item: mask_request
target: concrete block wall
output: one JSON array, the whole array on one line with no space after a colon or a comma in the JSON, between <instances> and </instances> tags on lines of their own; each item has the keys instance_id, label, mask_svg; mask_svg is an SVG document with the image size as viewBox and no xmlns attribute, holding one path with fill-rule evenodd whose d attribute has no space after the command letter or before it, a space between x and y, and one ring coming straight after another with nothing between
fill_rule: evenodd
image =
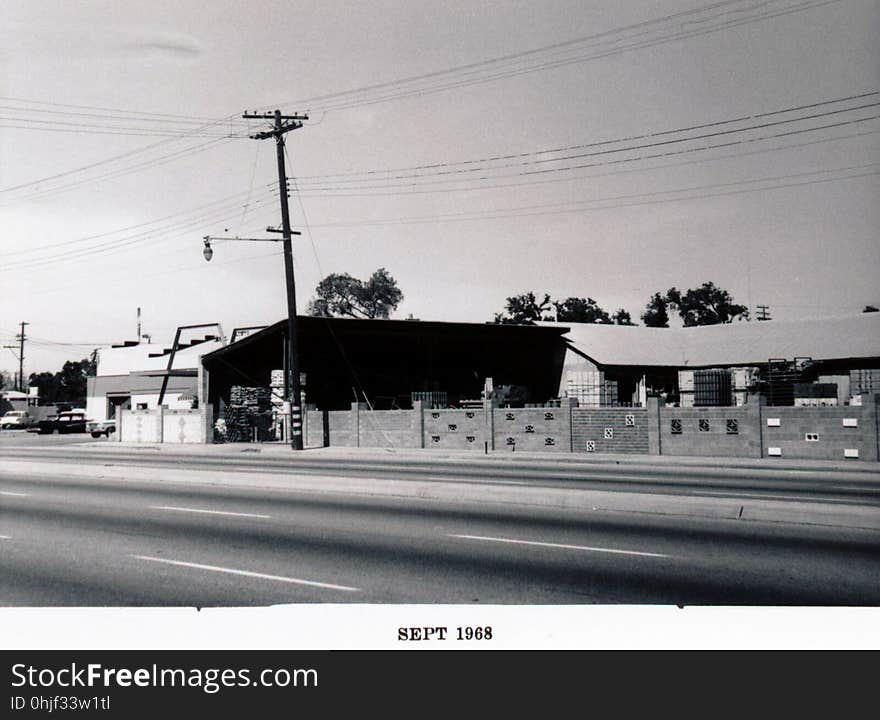
<instances>
[{"instance_id":1,"label":"concrete block wall","mask_svg":"<svg viewBox=\"0 0 880 720\"><path fill-rule=\"evenodd\" d=\"M572 442L572 452L647 454L649 450L648 412L643 408L573 408L571 412Z\"/></svg>"},{"instance_id":2,"label":"concrete block wall","mask_svg":"<svg viewBox=\"0 0 880 720\"><path fill-rule=\"evenodd\" d=\"M303 414L304 416L305 434L304 439L306 447L323 447L323 412L319 410L305 410Z\"/></svg>"},{"instance_id":3,"label":"concrete block wall","mask_svg":"<svg viewBox=\"0 0 880 720\"><path fill-rule=\"evenodd\" d=\"M162 428L162 437L161 442L170 443L199 443L204 442L206 412L198 409L174 410L162 410L161 416Z\"/></svg>"},{"instance_id":4,"label":"concrete block wall","mask_svg":"<svg viewBox=\"0 0 880 720\"><path fill-rule=\"evenodd\" d=\"M663 407L659 408L659 451L665 455L761 458L760 406L756 401L745 406L693 408Z\"/></svg>"},{"instance_id":5,"label":"concrete block wall","mask_svg":"<svg viewBox=\"0 0 880 720\"><path fill-rule=\"evenodd\" d=\"M549 408L494 408L494 450L499 451L509 450L514 451L572 452L572 436L571 427L572 409L568 407L551 407Z\"/></svg>"},{"instance_id":6,"label":"concrete block wall","mask_svg":"<svg viewBox=\"0 0 880 720\"><path fill-rule=\"evenodd\" d=\"M118 421L122 426L117 428L116 435L121 442L132 442L155 443L162 442L163 421L161 411L155 410L122 410Z\"/></svg>"},{"instance_id":7,"label":"concrete block wall","mask_svg":"<svg viewBox=\"0 0 880 720\"><path fill-rule=\"evenodd\" d=\"M877 425L876 402L870 402L860 406L830 407L764 407L762 428L765 456L772 457L833 460L858 460L877 461Z\"/></svg>"},{"instance_id":8,"label":"concrete block wall","mask_svg":"<svg viewBox=\"0 0 880 720\"><path fill-rule=\"evenodd\" d=\"M356 447L358 443L356 422L353 421L353 412L347 411L329 411L328 415L329 423L330 445L333 447Z\"/></svg>"},{"instance_id":9,"label":"concrete block wall","mask_svg":"<svg viewBox=\"0 0 880 720\"><path fill-rule=\"evenodd\" d=\"M210 405L205 405L200 408L175 410L162 408L143 410L122 410L118 413L115 437L121 442L160 443L204 443L211 442L213 438L213 428L211 424L214 408Z\"/></svg>"},{"instance_id":10,"label":"concrete block wall","mask_svg":"<svg viewBox=\"0 0 880 720\"><path fill-rule=\"evenodd\" d=\"M412 410L396 410L372 411L358 404L352 404L353 421L357 424L357 446L371 447L423 448L422 412L420 403L416 403L417 407Z\"/></svg>"},{"instance_id":11,"label":"concrete block wall","mask_svg":"<svg viewBox=\"0 0 880 720\"><path fill-rule=\"evenodd\" d=\"M490 431L487 427L486 411L480 408L471 410L454 410L448 409L436 410L424 409L424 446L430 448L445 448L459 450L477 450L481 452L485 452L485 443L490 442Z\"/></svg>"}]
</instances>

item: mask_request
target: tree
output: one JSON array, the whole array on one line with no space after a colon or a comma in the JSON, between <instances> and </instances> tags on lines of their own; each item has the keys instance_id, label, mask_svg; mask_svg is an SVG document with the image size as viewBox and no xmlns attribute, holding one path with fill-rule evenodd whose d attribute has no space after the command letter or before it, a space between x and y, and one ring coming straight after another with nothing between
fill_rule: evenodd
<instances>
[{"instance_id":1,"label":"tree","mask_svg":"<svg viewBox=\"0 0 880 720\"><path fill-rule=\"evenodd\" d=\"M570 297L561 302L554 302L553 304L557 311L557 321L564 322L595 323L610 324L612 320L608 313L599 306L593 298Z\"/></svg>"},{"instance_id":2,"label":"tree","mask_svg":"<svg viewBox=\"0 0 880 720\"><path fill-rule=\"evenodd\" d=\"M5 387L12 387L14 383L8 374L4 371L0 370L0 389L3 389Z\"/></svg>"},{"instance_id":3,"label":"tree","mask_svg":"<svg viewBox=\"0 0 880 720\"><path fill-rule=\"evenodd\" d=\"M623 308L619 308L611 317L612 322L617 325L625 325L630 326L634 325L631 318L631 314Z\"/></svg>"},{"instance_id":4,"label":"tree","mask_svg":"<svg viewBox=\"0 0 880 720\"><path fill-rule=\"evenodd\" d=\"M65 361L61 371L54 373L47 372L33 373L29 376L29 385L38 387L41 400L48 403L67 402L75 403L83 401L87 393L87 377L96 373L96 362L94 357L75 361Z\"/></svg>"},{"instance_id":5,"label":"tree","mask_svg":"<svg viewBox=\"0 0 880 720\"><path fill-rule=\"evenodd\" d=\"M316 296L310 303L307 311L309 315L322 317L345 316L355 318L387 318L397 307L404 297L395 280L385 268L380 268L365 282L345 273L328 275L316 286Z\"/></svg>"},{"instance_id":6,"label":"tree","mask_svg":"<svg viewBox=\"0 0 880 720\"><path fill-rule=\"evenodd\" d=\"M656 291L649 301L644 312L642 313L641 318L644 324L649 327L660 327L664 328L668 327L669 318L668 311L668 299Z\"/></svg>"},{"instance_id":7,"label":"tree","mask_svg":"<svg viewBox=\"0 0 880 720\"><path fill-rule=\"evenodd\" d=\"M497 313L494 320L495 324L530 324L542 320L552 320L553 318L545 313L549 312L551 305L550 295L545 293L542 300L538 302L536 294L532 291L518 295L506 298L504 313Z\"/></svg>"},{"instance_id":8,"label":"tree","mask_svg":"<svg viewBox=\"0 0 880 720\"><path fill-rule=\"evenodd\" d=\"M863 313L865 313L880 312L879 308L873 305L866 305L863 311Z\"/></svg>"},{"instance_id":9,"label":"tree","mask_svg":"<svg viewBox=\"0 0 880 720\"><path fill-rule=\"evenodd\" d=\"M749 313L745 305L735 304L730 293L717 287L711 282L707 282L698 288L688 290L684 293L673 287L668 290L666 297L667 302L677 310L686 327L729 323L736 319L748 319Z\"/></svg>"}]
</instances>

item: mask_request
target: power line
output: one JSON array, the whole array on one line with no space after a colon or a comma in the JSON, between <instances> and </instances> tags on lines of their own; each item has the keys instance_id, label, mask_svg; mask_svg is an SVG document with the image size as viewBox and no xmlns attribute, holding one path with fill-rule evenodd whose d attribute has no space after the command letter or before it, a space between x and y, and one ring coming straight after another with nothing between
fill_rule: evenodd
<instances>
[{"instance_id":1,"label":"power line","mask_svg":"<svg viewBox=\"0 0 880 720\"><path fill-rule=\"evenodd\" d=\"M880 119L880 115L874 115L869 117L818 126L799 130L742 139L731 142L711 144L669 152L644 155L632 158L533 170L527 170L497 175L485 175L479 178L461 178L466 181L475 180L485 180L574 170L648 159L653 159L759 142L811 132L836 128ZM549 159L526 161L493 166L479 166L472 168L394 176L388 177L383 180L426 178L461 175L479 172L490 172L509 168L524 167L555 162L628 152L635 150L694 141L705 137L694 137L660 143L654 143ZM402 187L418 187L432 182L419 180L413 183L391 183L364 185L306 185L302 188L307 191L340 191ZM434 181L434 184L447 184L458 180L454 179ZM338 182L363 182L357 180L347 181L343 180ZM729 131L721 134L729 134L740 131Z\"/></svg>"},{"instance_id":2,"label":"power line","mask_svg":"<svg viewBox=\"0 0 880 720\"><path fill-rule=\"evenodd\" d=\"M146 227L179 217L189 215L195 212L218 205L225 205L238 198L243 198L247 195L250 200L254 188L247 191L242 191L186 210L171 214L152 220L101 233L85 236L78 238L45 245L35 248L26 248L4 253L4 257L39 252L98 239Z\"/></svg>"},{"instance_id":3,"label":"power line","mask_svg":"<svg viewBox=\"0 0 880 720\"><path fill-rule=\"evenodd\" d=\"M491 220L507 218L613 209L670 202L677 202L793 187L876 176L880 171L865 172L859 174L789 183L777 183L781 180L805 176L875 167L880 163L871 164L807 173L801 173L763 178L758 178L730 183L720 183L629 195L613 196L587 201L524 206L479 212L462 213L371 221L313 224L313 227L331 228L336 227L373 226L443 222ZM660 200L643 200L655 196L724 188L751 183L765 183L778 182L766 187L750 188L680 197L665 198ZM614 202L620 200L633 201L592 208L588 206L606 202Z\"/></svg>"},{"instance_id":4,"label":"power line","mask_svg":"<svg viewBox=\"0 0 880 720\"><path fill-rule=\"evenodd\" d=\"M16 185L0 189L0 194L29 187L74 174L87 171L96 167L120 161L135 155L141 154L171 143L186 139L189 133L184 132L178 137L164 139L146 146L129 151L77 168ZM216 124L225 122L229 118L223 118L207 124L203 127L210 127ZM217 142L215 139L210 142Z\"/></svg>"},{"instance_id":5,"label":"power line","mask_svg":"<svg viewBox=\"0 0 880 720\"><path fill-rule=\"evenodd\" d=\"M872 131L828 138L804 143L797 143L747 152L730 154L642 168L636 168L581 176L577 178L535 179L537 175L545 176L554 173L566 173L593 168L633 163L718 149L751 144L784 137L880 119L878 115L867 118L843 122L791 132L780 133L754 138L626 158L535 170L507 173L454 180L427 180L409 183L376 184L362 187L329 186L325 187L315 186L304 188L304 195L311 197L368 197L449 192L465 192L477 189L497 189L577 179L588 179L626 173L642 172L726 159L744 157L845 139L849 139L875 134L880 131ZM371 190L394 188L422 188L435 185L447 185L454 182L478 182L483 184L436 188L428 190L397 190L388 193L374 192L355 193L349 191L358 189ZM517 177L528 177L527 182L492 184L484 184L489 181Z\"/></svg>"},{"instance_id":6,"label":"power line","mask_svg":"<svg viewBox=\"0 0 880 720\"><path fill-rule=\"evenodd\" d=\"M469 165L516 159L547 154L553 154L660 137L741 122L844 102L879 96L880 92L875 90L834 99L720 120L670 129L572 145L476 158L447 162L438 162L413 166L392 168L377 170L373 169L354 173L346 173L300 176L299 181L308 184L310 180L319 179L354 178L359 176L423 170L434 170L461 165ZM827 114L836 114L878 105L875 103L853 108L845 108L833 111ZM788 119L779 123L788 123L823 116L819 115ZM758 125L751 128L741 128L725 131L729 133L742 132L764 126Z\"/></svg>"},{"instance_id":7,"label":"power line","mask_svg":"<svg viewBox=\"0 0 880 720\"><path fill-rule=\"evenodd\" d=\"M43 266L49 264L79 260L121 251L135 245L140 245L147 241L151 241L173 232L172 239L180 236L184 230L190 230L203 225L207 222L218 222L228 220L238 216L238 210L237 205L233 211L228 208L221 208L210 213L190 219L182 223L175 223L165 228L154 229L89 247L78 249L70 250L47 257L21 261L15 264L5 265L0 269L0 273L6 272L19 271L23 269ZM262 206L273 200L272 196L267 193L264 199L253 201L254 205Z\"/></svg>"},{"instance_id":8,"label":"power line","mask_svg":"<svg viewBox=\"0 0 880 720\"><path fill-rule=\"evenodd\" d=\"M325 112L378 103L401 98L431 94L451 89L455 89L576 63L580 63L603 58L633 50L648 48L675 40L691 38L730 28L783 16L836 3L841 0L824 0L817 2L806 2L773 12L762 12L752 17L724 22L712 27L688 31L680 31L664 37L655 38L595 54L539 63L528 67L498 70L491 74L469 79L456 79L454 75L463 71L465 75L471 75L494 64L503 64L506 60L557 48L559 44L472 64L357 89L301 100L297 103L310 105L310 109ZM575 40L569 43L585 42L613 34L618 34L640 26L657 24L687 15L695 15L723 5L742 4L734 2L718 4L622 28ZM355 96L378 89L391 88L399 85L400 89L389 94L359 99ZM439 80L442 84L407 89L403 88L426 78ZM339 98L339 102L314 106L314 100ZM742 12L771 4L775 0L769 0L757 6L753 5ZM713 18L707 18L692 23L707 22ZM444 75L450 78L442 85ZM347 96L352 96L351 100L342 100Z\"/></svg>"}]
</instances>

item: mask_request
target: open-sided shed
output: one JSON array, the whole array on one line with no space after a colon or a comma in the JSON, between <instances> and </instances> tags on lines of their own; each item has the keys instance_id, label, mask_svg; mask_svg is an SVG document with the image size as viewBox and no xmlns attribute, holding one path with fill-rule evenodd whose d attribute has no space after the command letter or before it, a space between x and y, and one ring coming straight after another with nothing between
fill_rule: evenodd
<instances>
[{"instance_id":1,"label":"open-sided shed","mask_svg":"<svg viewBox=\"0 0 880 720\"><path fill-rule=\"evenodd\" d=\"M542 402L557 396L565 353L562 337L567 328L405 320L367 320L300 316L297 320L300 371L305 374L306 401L324 409L343 409L366 399L376 408L409 407L412 392L446 393L450 406L465 400L479 398L486 378L492 378L495 385L525 386L529 402ZM231 386L269 386L272 370L284 368L287 328L285 319L202 357L208 401L218 408L220 399L227 403Z\"/></svg>"}]
</instances>

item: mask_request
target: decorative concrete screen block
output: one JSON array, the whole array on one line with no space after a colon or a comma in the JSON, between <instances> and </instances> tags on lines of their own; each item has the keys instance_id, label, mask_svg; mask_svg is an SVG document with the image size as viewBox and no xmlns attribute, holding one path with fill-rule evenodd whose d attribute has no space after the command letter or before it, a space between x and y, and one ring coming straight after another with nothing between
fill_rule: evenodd
<instances>
[{"instance_id":1,"label":"decorative concrete screen block","mask_svg":"<svg viewBox=\"0 0 880 720\"><path fill-rule=\"evenodd\" d=\"M553 420L554 418L554 413L552 412L545 412L544 415L544 419L547 420Z\"/></svg>"},{"instance_id":2,"label":"decorative concrete screen block","mask_svg":"<svg viewBox=\"0 0 880 720\"><path fill-rule=\"evenodd\" d=\"M505 444L510 446L515 445L516 441L514 437L510 436L507 436L505 440Z\"/></svg>"},{"instance_id":3,"label":"decorative concrete screen block","mask_svg":"<svg viewBox=\"0 0 880 720\"><path fill-rule=\"evenodd\" d=\"M547 446L551 447L556 445L556 441L555 438L551 437L546 437L544 442L545 446Z\"/></svg>"},{"instance_id":4,"label":"decorative concrete screen block","mask_svg":"<svg viewBox=\"0 0 880 720\"><path fill-rule=\"evenodd\" d=\"M165 410L163 414L163 442L168 443L196 443L201 442L203 419L198 410Z\"/></svg>"},{"instance_id":5,"label":"decorative concrete screen block","mask_svg":"<svg viewBox=\"0 0 880 720\"><path fill-rule=\"evenodd\" d=\"M807 442L818 442L820 438L819 433L811 433L807 432L809 433L805 433L804 440Z\"/></svg>"},{"instance_id":6,"label":"decorative concrete screen block","mask_svg":"<svg viewBox=\"0 0 880 720\"><path fill-rule=\"evenodd\" d=\"M613 439L614 435L614 433L613 428L609 427L605 427L607 428L604 428L604 439Z\"/></svg>"},{"instance_id":7,"label":"decorative concrete screen block","mask_svg":"<svg viewBox=\"0 0 880 720\"><path fill-rule=\"evenodd\" d=\"M635 427L635 414L625 414L625 427Z\"/></svg>"},{"instance_id":8,"label":"decorative concrete screen block","mask_svg":"<svg viewBox=\"0 0 880 720\"><path fill-rule=\"evenodd\" d=\"M457 424L448 424L448 429L450 432L454 432L457 431Z\"/></svg>"},{"instance_id":9,"label":"decorative concrete screen block","mask_svg":"<svg viewBox=\"0 0 880 720\"><path fill-rule=\"evenodd\" d=\"M769 447L767 452L768 456L782 456L782 449L779 447Z\"/></svg>"},{"instance_id":10,"label":"decorative concrete screen block","mask_svg":"<svg viewBox=\"0 0 880 720\"><path fill-rule=\"evenodd\" d=\"M678 434L682 434L683 430L682 427L682 423L681 419L673 418L670 422L670 430L672 435Z\"/></svg>"},{"instance_id":11,"label":"decorative concrete screen block","mask_svg":"<svg viewBox=\"0 0 880 720\"><path fill-rule=\"evenodd\" d=\"M705 418L700 418L698 422L698 427L700 432L709 432L710 428L710 424L709 419Z\"/></svg>"},{"instance_id":12,"label":"decorative concrete screen block","mask_svg":"<svg viewBox=\"0 0 880 720\"><path fill-rule=\"evenodd\" d=\"M779 418L767 418L767 426L770 427L779 427L781 426L781 422Z\"/></svg>"},{"instance_id":13,"label":"decorative concrete screen block","mask_svg":"<svg viewBox=\"0 0 880 720\"><path fill-rule=\"evenodd\" d=\"M586 443L586 452L590 453L594 453L596 449L596 444L594 440L588 440Z\"/></svg>"},{"instance_id":14,"label":"decorative concrete screen block","mask_svg":"<svg viewBox=\"0 0 880 720\"><path fill-rule=\"evenodd\" d=\"M739 423L738 419L734 418L730 418L726 420L726 431L728 435L735 435L739 433Z\"/></svg>"},{"instance_id":15,"label":"decorative concrete screen block","mask_svg":"<svg viewBox=\"0 0 880 720\"><path fill-rule=\"evenodd\" d=\"M855 459L859 458L859 449L844 449L844 457L847 458L855 458Z\"/></svg>"},{"instance_id":16,"label":"decorative concrete screen block","mask_svg":"<svg viewBox=\"0 0 880 720\"><path fill-rule=\"evenodd\" d=\"M530 424L526 425L524 430L525 432L530 434L535 432L534 426Z\"/></svg>"},{"instance_id":17,"label":"decorative concrete screen block","mask_svg":"<svg viewBox=\"0 0 880 720\"><path fill-rule=\"evenodd\" d=\"M858 427L858 418L843 418L842 423L843 427Z\"/></svg>"},{"instance_id":18,"label":"decorative concrete screen block","mask_svg":"<svg viewBox=\"0 0 880 720\"><path fill-rule=\"evenodd\" d=\"M514 421L515 419L515 414L509 412L505 414L505 419L508 421Z\"/></svg>"}]
</instances>

